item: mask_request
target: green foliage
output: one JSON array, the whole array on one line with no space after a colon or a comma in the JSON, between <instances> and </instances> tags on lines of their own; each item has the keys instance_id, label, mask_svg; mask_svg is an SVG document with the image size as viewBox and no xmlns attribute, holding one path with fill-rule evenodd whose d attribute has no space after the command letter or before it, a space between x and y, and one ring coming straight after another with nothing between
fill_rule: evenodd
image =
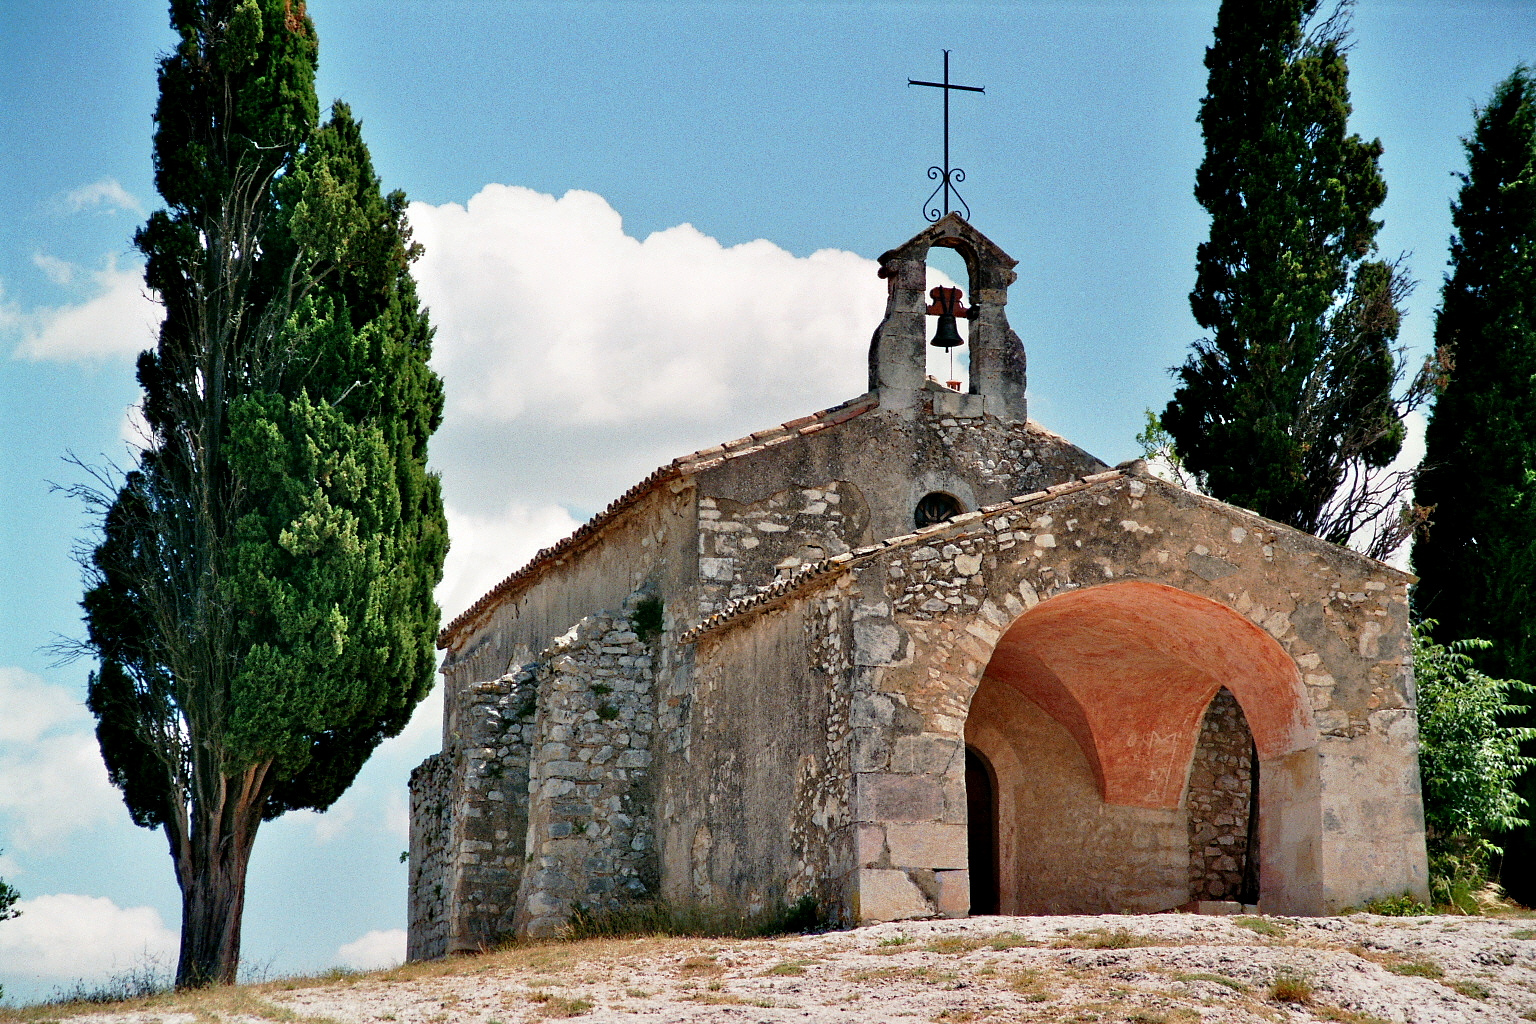
<instances>
[{"instance_id":1,"label":"green foliage","mask_svg":"<svg viewBox=\"0 0 1536 1024\"><path fill-rule=\"evenodd\" d=\"M1405 892L1397 896L1377 898L1366 903L1363 908L1364 912L1384 916L1401 917L1430 915L1433 911L1409 892Z\"/></svg>"},{"instance_id":2,"label":"green foliage","mask_svg":"<svg viewBox=\"0 0 1536 1024\"><path fill-rule=\"evenodd\" d=\"M1426 621L1413 626L1413 649L1419 721L1421 779L1430 859L1432 900L1471 913L1478 912L1474 894L1486 883L1490 857L1500 852L1492 837L1526 823L1521 814L1525 802L1515 789L1520 773L1536 760L1521 754L1521 741L1536 737L1536 730L1502 724L1516 707L1511 701L1512 692L1531 690L1528 684L1490 677L1475 666L1471 652L1490 648L1486 641L1465 638L1443 646L1432 639L1436 622Z\"/></svg>"},{"instance_id":3,"label":"green foliage","mask_svg":"<svg viewBox=\"0 0 1536 1024\"><path fill-rule=\"evenodd\" d=\"M570 937L576 939L659 935L744 938L813 932L825 929L826 920L814 898L807 894L792 904L780 904L752 914L744 914L721 907L701 905L678 906L655 900L639 901L616 910L599 911L577 904L570 918Z\"/></svg>"},{"instance_id":4,"label":"green foliage","mask_svg":"<svg viewBox=\"0 0 1536 1024\"><path fill-rule=\"evenodd\" d=\"M20 900L20 893L0 878L0 921L8 920L19 916L20 912L15 909L15 904Z\"/></svg>"},{"instance_id":5,"label":"green foliage","mask_svg":"<svg viewBox=\"0 0 1536 1024\"><path fill-rule=\"evenodd\" d=\"M664 604L658 596L648 595L636 602L631 617L633 628L640 640L648 643L662 634L664 626Z\"/></svg>"},{"instance_id":6,"label":"green foliage","mask_svg":"<svg viewBox=\"0 0 1536 1024\"><path fill-rule=\"evenodd\" d=\"M1536 682L1536 593L1529 583L1536 572L1536 72L1518 66L1477 113L1472 134L1463 140L1468 165L1452 213L1451 272L1443 288L1434 337L1444 353L1440 389L1426 429L1426 456L1414 500L1434 510L1413 549L1413 569L1421 577L1414 596L1416 614L1439 620L1438 634L1449 641L1481 636L1494 646L1472 653L1477 665L1490 675ZM1528 827L1510 839L1505 878L1516 898L1536 900L1536 830ZM1521 698L1524 724L1536 724L1531 698ZM1526 798L1536 797L1535 776L1523 784Z\"/></svg>"},{"instance_id":7,"label":"green foliage","mask_svg":"<svg viewBox=\"0 0 1536 1024\"><path fill-rule=\"evenodd\" d=\"M1284 937L1287 933L1286 928L1279 923L1264 917L1240 916L1232 918L1232 923L1238 926L1246 928L1256 933L1269 937L1277 938Z\"/></svg>"},{"instance_id":8,"label":"green foliage","mask_svg":"<svg viewBox=\"0 0 1536 1024\"><path fill-rule=\"evenodd\" d=\"M1368 547L1374 555L1403 538L1396 500L1407 481L1376 475L1402 447L1401 412L1424 399L1420 380L1395 397L1403 373L1393 347L1410 282L1399 266L1371 259L1380 222L1371 218L1387 194L1379 168L1381 145L1348 133L1347 0L1325 19L1318 18L1319 0L1224 0L1205 62L1210 77L1199 115L1207 150L1196 177L1195 197L1211 216L1210 238L1199 246L1191 308L1207 334L1176 374L1179 387L1160 419L1185 467L1208 493L1342 544L1369 524L1383 523Z\"/></svg>"},{"instance_id":9,"label":"green foliage","mask_svg":"<svg viewBox=\"0 0 1536 1024\"><path fill-rule=\"evenodd\" d=\"M448 544L438 482L426 469L426 443L442 418L442 384L428 366L433 333L409 272L415 255L401 193L382 194L357 122L343 103L319 126L313 84L318 51L312 23L294 0L173 0L170 16L182 42L161 63L154 152L157 186L166 203L134 237L167 313L158 343L137 364L151 441L115 493L85 492L102 511L102 536L89 558L85 606L90 648L101 662L88 691L105 762L136 823L166 829L184 899L182 985L234 980L245 866L259 822L295 808L325 809L342 794L378 743L401 730L432 684L438 610L431 598Z\"/></svg>"}]
</instances>

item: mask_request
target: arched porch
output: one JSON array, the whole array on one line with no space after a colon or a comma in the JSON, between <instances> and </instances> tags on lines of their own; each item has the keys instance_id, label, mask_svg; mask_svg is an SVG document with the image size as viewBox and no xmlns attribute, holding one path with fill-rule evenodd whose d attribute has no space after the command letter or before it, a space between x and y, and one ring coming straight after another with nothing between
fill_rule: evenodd
<instances>
[{"instance_id":1,"label":"arched porch","mask_svg":"<svg viewBox=\"0 0 1536 1024\"><path fill-rule=\"evenodd\" d=\"M1208 598L1154 582L1127 581L1070 591L1043 602L1016 618L998 640L968 709L965 743L989 762L995 783L997 906L1002 913L1088 913L1165 910L1190 900L1190 838L1183 799L1203 715L1224 686L1242 709L1261 765L1259 803L1260 895L1267 909L1282 912L1311 906L1317 881L1316 849L1321 823L1316 758L1306 756L1318 739L1296 665L1274 639L1242 615ZM986 903L993 894L977 892L973 898Z\"/></svg>"}]
</instances>

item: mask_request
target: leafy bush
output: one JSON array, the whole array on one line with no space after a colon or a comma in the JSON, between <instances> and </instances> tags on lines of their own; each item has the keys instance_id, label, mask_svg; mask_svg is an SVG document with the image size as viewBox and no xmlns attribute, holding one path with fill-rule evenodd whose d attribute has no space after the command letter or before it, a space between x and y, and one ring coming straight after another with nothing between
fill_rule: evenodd
<instances>
[{"instance_id":1,"label":"leafy bush","mask_svg":"<svg viewBox=\"0 0 1536 1024\"><path fill-rule=\"evenodd\" d=\"M1528 824L1521 815L1525 802L1515 790L1517 779L1536 759L1521 754L1521 742L1536 738L1536 729L1502 725L1500 720L1518 710L1510 698L1513 691L1536 692L1536 688L1519 681L1492 678L1474 667L1471 652L1492 646L1485 641L1468 639L1441 646L1430 637L1435 621L1427 619L1413 627L1414 667L1418 690L1421 777L1429 851L1431 895L1434 903L1451 905L1465 913L1478 913L1476 895L1487 883L1490 858L1501 853L1490 837Z\"/></svg>"},{"instance_id":2,"label":"leafy bush","mask_svg":"<svg viewBox=\"0 0 1536 1024\"><path fill-rule=\"evenodd\" d=\"M1424 916L1433 913L1432 909L1421 902L1408 891L1398 896L1382 897L1366 903L1363 909L1366 913L1395 917Z\"/></svg>"},{"instance_id":3,"label":"leafy bush","mask_svg":"<svg viewBox=\"0 0 1536 1024\"><path fill-rule=\"evenodd\" d=\"M630 617L634 631L642 642L648 643L664 631L664 606L660 598L653 595L647 595L635 603Z\"/></svg>"}]
</instances>

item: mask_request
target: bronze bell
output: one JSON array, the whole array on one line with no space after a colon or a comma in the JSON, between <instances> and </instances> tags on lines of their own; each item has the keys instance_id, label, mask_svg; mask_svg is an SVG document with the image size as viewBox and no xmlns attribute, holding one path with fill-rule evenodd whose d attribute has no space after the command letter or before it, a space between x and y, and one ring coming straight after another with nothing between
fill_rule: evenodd
<instances>
[{"instance_id":1,"label":"bronze bell","mask_svg":"<svg viewBox=\"0 0 1536 1024\"><path fill-rule=\"evenodd\" d=\"M951 349L965 344L964 339L959 335L956 318L960 315L969 315L969 311L961 305L960 298L961 294L960 289L937 286L929 292L934 301L926 310L927 315L937 315L939 318L934 337L930 343L932 347Z\"/></svg>"},{"instance_id":2,"label":"bronze bell","mask_svg":"<svg viewBox=\"0 0 1536 1024\"><path fill-rule=\"evenodd\" d=\"M959 334L955 315L946 313L940 315L934 337L930 342L930 346L949 349L963 345L964 341Z\"/></svg>"}]
</instances>

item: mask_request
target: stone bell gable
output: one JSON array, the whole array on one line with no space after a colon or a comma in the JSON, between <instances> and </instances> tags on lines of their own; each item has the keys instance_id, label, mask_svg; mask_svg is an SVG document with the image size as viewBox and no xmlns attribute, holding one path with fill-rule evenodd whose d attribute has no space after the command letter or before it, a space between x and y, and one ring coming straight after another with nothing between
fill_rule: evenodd
<instances>
[{"instance_id":1,"label":"stone bell gable","mask_svg":"<svg viewBox=\"0 0 1536 1024\"><path fill-rule=\"evenodd\" d=\"M953 214L880 258L890 297L870 347L870 391L843 404L681 457L656 470L571 536L541 552L443 628L444 747L412 774L410 957L484 948L508 936L558 935L575 912L602 914L645 900L757 913L810 897L829 920L846 924L939 914L1158 911L1213 898L1312 915L1427 886L1405 592L1410 577L1336 546L1147 476L1137 465L1114 470L1026 417L1024 348L1004 316L1014 260ZM927 256L934 245L958 249L968 266L970 385L955 391L925 376Z\"/></svg>"},{"instance_id":2,"label":"stone bell gable","mask_svg":"<svg viewBox=\"0 0 1536 1024\"><path fill-rule=\"evenodd\" d=\"M1027 418L1025 349L1005 318L1008 288L1016 279L1014 260L957 214L948 214L905 244L880 256L880 276L888 285L886 313L870 344L869 390L889 409L903 409L915 402L925 385L926 309L929 304L925 261L934 246L954 249L964 259L969 277L967 293L970 297L970 379L967 393L943 392L927 399L935 412L973 417L985 414L1006 423L1024 423Z\"/></svg>"}]
</instances>

